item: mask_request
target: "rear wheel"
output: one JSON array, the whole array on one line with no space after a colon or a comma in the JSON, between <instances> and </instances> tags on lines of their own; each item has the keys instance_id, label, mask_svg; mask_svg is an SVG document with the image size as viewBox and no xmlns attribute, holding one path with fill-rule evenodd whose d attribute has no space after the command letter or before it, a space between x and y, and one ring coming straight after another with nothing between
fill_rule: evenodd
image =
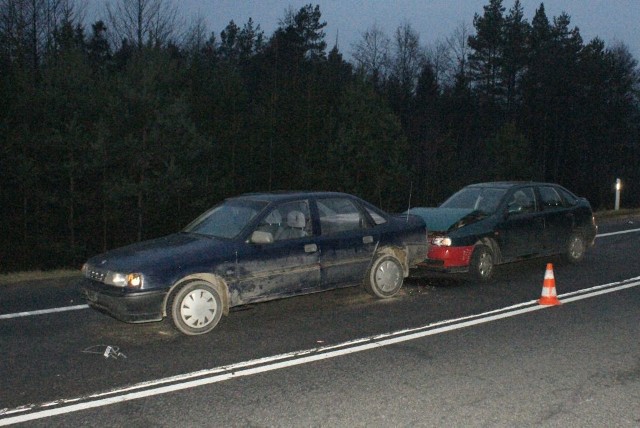
<instances>
[{"instance_id":1,"label":"rear wheel","mask_svg":"<svg viewBox=\"0 0 640 428\"><path fill-rule=\"evenodd\" d=\"M402 287L404 278L402 265L395 256L383 255L377 258L372 265L365 279L365 289L371 294L380 298L388 298L394 296Z\"/></svg>"},{"instance_id":2,"label":"rear wheel","mask_svg":"<svg viewBox=\"0 0 640 428\"><path fill-rule=\"evenodd\" d=\"M565 258L572 263L576 263L580 262L583 258L585 253L586 248L586 244L584 238L580 233L574 232L570 237L567 245L567 249L565 254Z\"/></svg>"},{"instance_id":3,"label":"rear wheel","mask_svg":"<svg viewBox=\"0 0 640 428\"><path fill-rule=\"evenodd\" d=\"M187 335L197 335L206 333L210 331L217 325L221 318L223 309L221 296L219 292L216 288L206 281L197 280L188 283L174 292L169 304L170 315L173 323L177 330Z\"/></svg>"},{"instance_id":4,"label":"rear wheel","mask_svg":"<svg viewBox=\"0 0 640 428\"><path fill-rule=\"evenodd\" d=\"M494 269L494 260L493 253L490 248L484 245L479 245L475 247L470 264L470 272L474 278L482 282L487 282L493 277Z\"/></svg>"}]
</instances>

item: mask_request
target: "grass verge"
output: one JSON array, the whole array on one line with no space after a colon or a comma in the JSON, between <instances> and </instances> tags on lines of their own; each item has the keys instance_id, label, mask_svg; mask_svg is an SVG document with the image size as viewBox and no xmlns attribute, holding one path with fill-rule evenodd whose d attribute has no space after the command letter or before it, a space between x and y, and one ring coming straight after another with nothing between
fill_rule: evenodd
<instances>
[{"instance_id":1,"label":"grass verge","mask_svg":"<svg viewBox=\"0 0 640 428\"><path fill-rule=\"evenodd\" d=\"M640 215L640 209L622 209L618 210L614 210L600 211L594 213L595 219L604 219L620 217L621 218L629 216L635 216Z\"/></svg>"},{"instance_id":2,"label":"grass verge","mask_svg":"<svg viewBox=\"0 0 640 428\"><path fill-rule=\"evenodd\" d=\"M44 271L33 271L17 272L4 274L0 274L0 286L17 283L25 281L33 281L51 279L79 277L81 273L77 270L65 269L58 269L60 270Z\"/></svg>"}]
</instances>

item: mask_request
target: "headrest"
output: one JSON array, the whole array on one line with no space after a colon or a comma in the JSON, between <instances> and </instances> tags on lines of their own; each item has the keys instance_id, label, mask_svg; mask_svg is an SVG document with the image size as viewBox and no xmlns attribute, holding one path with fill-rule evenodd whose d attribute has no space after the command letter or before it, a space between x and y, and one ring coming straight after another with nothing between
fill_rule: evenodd
<instances>
[{"instance_id":1,"label":"headrest","mask_svg":"<svg viewBox=\"0 0 640 428\"><path fill-rule=\"evenodd\" d=\"M304 228L306 224L305 218L303 213L299 211L293 210L295 211L290 211L287 216L287 224L289 227L298 228Z\"/></svg>"}]
</instances>

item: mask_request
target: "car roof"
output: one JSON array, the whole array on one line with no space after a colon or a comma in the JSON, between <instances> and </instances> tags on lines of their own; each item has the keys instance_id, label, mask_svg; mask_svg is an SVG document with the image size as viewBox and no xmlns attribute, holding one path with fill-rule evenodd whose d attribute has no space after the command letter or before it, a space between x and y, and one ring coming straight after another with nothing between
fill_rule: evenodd
<instances>
[{"instance_id":1,"label":"car roof","mask_svg":"<svg viewBox=\"0 0 640 428\"><path fill-rule=\"evenodd\" d=\"M465 187L484 187L499 188L503 188L507 189L521 186L536 185L559 186L559 185L553 183L549 183L528 181L498 181L492 182L474 183Z\"/></svg>"},{"instance_id":2,"label":"car roof","mask_svg":"<svg viewBox=\"0 0 640 428\"><path fill-rule=\"evenodd\" d=\"M356 198L353 196L345 193L324 191L275 191L273 192L245 193L234 197L228 198L228 200L246 200L270 202L276 202L306 198L329 197L345 197Z\"/></svg>"}]
</instances>

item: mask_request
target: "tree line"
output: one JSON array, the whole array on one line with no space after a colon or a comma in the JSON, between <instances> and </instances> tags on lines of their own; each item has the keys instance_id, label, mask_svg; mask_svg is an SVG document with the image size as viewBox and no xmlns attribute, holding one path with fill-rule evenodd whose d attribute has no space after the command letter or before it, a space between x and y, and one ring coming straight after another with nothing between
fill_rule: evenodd
<instances>
[{"instance_id":1,"label":"tree line","mask_svg":"<svg viewBox=\"0 0 640 428\"><path fill-rule=\"evenodd\" d=\"M345 58L337 42L329 48L319 5L287 10L273 33L268 36L252 18L240 26L232 21L219 33L209 32L201 18L185 25L171 0L112 0L99 19L85 27L86 3L80 0L0 0L0 150L1 271L76 266L88 256L113 247L179 230L195 216L225 197L247 192L288 189L345 191L362 197L390 211L403 211L410 205L434 206L463 185L488 180L536 180L557 182L586 197L596 209L613 206L612 186L617 176L625 181L623 205L640 205L640 116L638 64L622 42L609 46L597 38L585 43L567 13L549 19L542 2L529 23L518 0L507 10L502 0L492 0L473 18L472 27L462 23L445 39L423 44L417 30L404 23L390 36L374 25L362 33Z\"/></svg>"}]
</instances>

